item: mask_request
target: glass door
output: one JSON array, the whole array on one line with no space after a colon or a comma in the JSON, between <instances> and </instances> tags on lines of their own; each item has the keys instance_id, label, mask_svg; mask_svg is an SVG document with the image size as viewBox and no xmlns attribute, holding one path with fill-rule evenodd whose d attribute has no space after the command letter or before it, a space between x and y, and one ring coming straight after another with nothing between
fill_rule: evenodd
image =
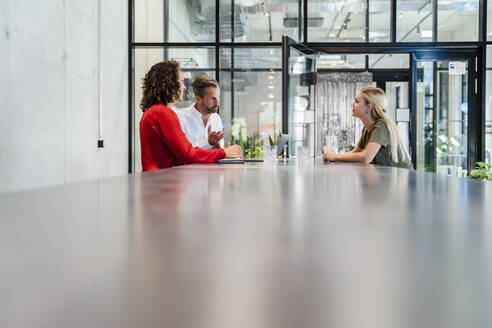
<instances>
[{"instance_id":1,"label":"glass door","mask_svg":"<svg viewBox=\"0 0 492 328\"><path fill-rule=\"evenodd\" d=\"M289 135L289 155L296 156L299 149L307 151L312 158L315 154L316 146L315 120L316 66L316 61L317 53L313 51L285 36L284 35L282 43L283 48L282 81L283 133Z\"/></svg>"},{"instance_id":2,"label":"glass door","mask_svg":"<svg viewBox=\"0 0 492 328\"><path fill-rule=\"evenodd\" d=\"M411 148L416 151L413 155L416 164L416 168L444 175L463 177L471 169L476 158L476 150L471 141L475 139L474 135L475 131L470 129L470 114L477 110L475 77L475 60L472 56L468 58L429 58L415 59L413 63L416 76L414 87L415 91L412 117L416 128L415 145Z\"/></svg>"}]
</instances>

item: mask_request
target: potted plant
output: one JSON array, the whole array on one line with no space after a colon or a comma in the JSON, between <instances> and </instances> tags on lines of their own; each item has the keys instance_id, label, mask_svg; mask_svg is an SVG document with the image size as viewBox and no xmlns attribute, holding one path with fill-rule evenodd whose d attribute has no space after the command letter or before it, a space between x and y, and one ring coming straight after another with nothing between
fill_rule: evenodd
<instances>
[{"instance_id":1,"label":"potted plant","mask_svg":"<svg viewBox=\"0 0 492 328\"><path fill-rule=\"evenodd\" d=\"M483 180L492 180L492 165L482 162L477 162L475 165L475 169L470 172L469 177L471 178Z\"/></svg>"}]
</instances>

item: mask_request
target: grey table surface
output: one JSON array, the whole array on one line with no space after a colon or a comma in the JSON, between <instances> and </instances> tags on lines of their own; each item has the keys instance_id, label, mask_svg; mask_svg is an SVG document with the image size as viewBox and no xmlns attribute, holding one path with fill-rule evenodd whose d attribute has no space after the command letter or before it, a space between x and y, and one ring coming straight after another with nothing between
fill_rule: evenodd
<instances>
[{"instance_id":1,"label":"grey table surface","mask_svg":"<svg viewBox=\"0 0 492 328\"><path fill-rule=\"evenodd\" d=\"M281 162L275 167L264 167L260 162L241 165L196 165L11 194L0 195L0 327L228 327L492 327L492 183L446 177L401 169L338 163L299 166L291 162Z\"/></svg>"}]
</instances>

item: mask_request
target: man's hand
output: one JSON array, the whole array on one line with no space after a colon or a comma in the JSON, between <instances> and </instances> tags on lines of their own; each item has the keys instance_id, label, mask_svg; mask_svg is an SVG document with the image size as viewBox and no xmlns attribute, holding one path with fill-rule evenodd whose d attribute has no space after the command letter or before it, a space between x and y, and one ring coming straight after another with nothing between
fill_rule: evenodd
<instances>
[{"instance_id":1,"label":"man's hand","mask_svg":"<svg viewBox=\"0 0 492 328\"><path fill-rule=\"evenodd\" d=\"M223 139L224 133L219 131L211 131L211 126L209 126L208 129L208 143L214 148L220 148L219 140Z\"/></svg>"},{"instance_id":2,"label":"man's hand","mask_svg":"<svg viewBox=\"0 0 492 328\"><path fill-rule=\"evenodd\" d=\"M242 150L242 148L238 145L233 145L229 147L227 147L224 149L227 158L236 158L243 157Z\"/></svg>"}]
</instances>

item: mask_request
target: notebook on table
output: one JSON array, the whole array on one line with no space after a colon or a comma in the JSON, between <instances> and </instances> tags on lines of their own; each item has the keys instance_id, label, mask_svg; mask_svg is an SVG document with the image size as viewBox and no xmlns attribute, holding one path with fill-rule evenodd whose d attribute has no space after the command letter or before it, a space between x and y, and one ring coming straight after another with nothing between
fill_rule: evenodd
<instances>
[{"instance_id":1,"label":"notebook on table","mask_svg":"<svg viewBox=\"0 0 492 328\"><path fill-rule=\"evenodd\" d=\"M244 164L245 162L245 160L241 158L225 158L218 160L219 165L220 164Z\"/></svg>"}]
</instances>

